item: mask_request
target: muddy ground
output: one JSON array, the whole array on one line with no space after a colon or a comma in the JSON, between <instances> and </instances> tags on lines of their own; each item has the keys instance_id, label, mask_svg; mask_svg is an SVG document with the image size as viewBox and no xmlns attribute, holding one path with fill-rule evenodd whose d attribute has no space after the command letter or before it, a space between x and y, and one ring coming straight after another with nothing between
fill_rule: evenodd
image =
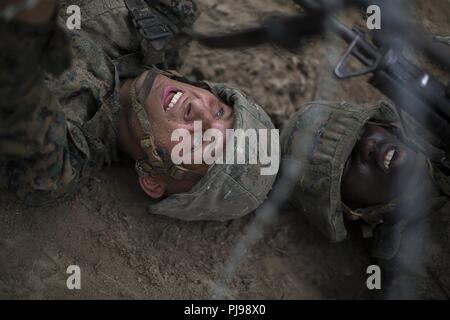
<instances>
[{"instance_id":1,"label":"muddy ground","mask_svg":"<svg viewBox=\"0 0 450 320\"><path fill-rule=\"evenodd\" d=\"M63 203L40 209L25 208L0 193L0 298L75 299L207 299L212 297L214 286L223 273L223 265L229 257L235 245L254 218L254 213L241 219L224 223L212 222L184 222L160 216L151 215L145 210L149 200L139 189L130 163L124 163L106 169L83 182L73 196ZM281 214L264 230L263 238L248 250L234 277L226 281L225 298L249 299L326 299L361 298L366 296L365 270L370 263L367 242L362 240L358 226L350 225L349 240L338 244L330 244L293 209L286 205ZM361 78L339 82L333 79L331 71L343 47L342 42L330 37L314 41L299 53L292 53L270 46L233 51L227 50L210 50L194 44L190 47L182 72L198 77L233 84L250 93L267 111L279 126L306 101L321 99L372 102L384 97ZM203 13L196 25L197 30L210 31L216 28L229 30L243 25L254 24L272 13L292 13L296 8L289 0L203 0L199 3ZM419 2L413 10L413 17L430 31L438 35L450 35L450 2L446 0ZM73 264L80 265L82 274L82 290L68 290L66 286L66 268ZM427 63L428 68L437 69Z\"/></svg>"}]
</instances>

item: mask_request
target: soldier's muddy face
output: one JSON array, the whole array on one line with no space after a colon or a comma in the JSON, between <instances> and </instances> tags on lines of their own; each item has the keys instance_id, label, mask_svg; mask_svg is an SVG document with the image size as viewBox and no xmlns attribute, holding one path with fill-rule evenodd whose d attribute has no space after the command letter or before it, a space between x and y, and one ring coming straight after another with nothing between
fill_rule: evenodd
<instances>
[{"instance_id":1,"label":"soldier's muddy face","mask_svg":"<svg viewBox=\"0 0 450 320\"><path fill-rule=\"evenodd\" d=\"M399 195L406 187L412 175L416 154L406 146L392 133L383 127L371 124L367 124L363 134L354 147L352 152L346 163L342 176L341 187L341 194L343 202L353 209L366 207L379 204L385 204Z\"/></svg>"},{"instance_id":2,"label":"soldier's muddy face","mask_svg":"<svg viewBox=\"0 0 450 320\"><path fill-rule=\"evenodd\" d=\"M148 114L156 144L169 152L178 142L171 139L172 132L176 129L185 129L194 134L194 121L202 121L202 131L212 128L217 129L222 132L225 137L225 130L232 128L233 122L233 109L224 103L209 91L201 88L170 79L162 75L158 75L155 80L154 84L145 102L145 108ZM202 142L206 144L209 142Z\"/></svg>"}]
</instances>

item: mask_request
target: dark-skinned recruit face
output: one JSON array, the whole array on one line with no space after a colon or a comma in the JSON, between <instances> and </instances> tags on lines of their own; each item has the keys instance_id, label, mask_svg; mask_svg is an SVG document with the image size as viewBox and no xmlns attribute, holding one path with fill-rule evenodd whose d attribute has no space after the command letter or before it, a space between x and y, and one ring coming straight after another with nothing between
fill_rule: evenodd
<instances>
[{"instance_id":1,"label":"dark-skinned recruit face","mask_svg":"<svg viewBox=\"0 0 450 320\"><path fill-rule=\"evenodd\" d=\"M366 124L364 133L355 145L346 163L343 173L341 183L341 193L342 201L352 209L362 208L377 205L387 204L393 199L401 195L403 190L405 190L413 174L413 170L415 162L416 153L399 140L396 136L384 127L372 124Z\"/></svg>"}]
</instances>

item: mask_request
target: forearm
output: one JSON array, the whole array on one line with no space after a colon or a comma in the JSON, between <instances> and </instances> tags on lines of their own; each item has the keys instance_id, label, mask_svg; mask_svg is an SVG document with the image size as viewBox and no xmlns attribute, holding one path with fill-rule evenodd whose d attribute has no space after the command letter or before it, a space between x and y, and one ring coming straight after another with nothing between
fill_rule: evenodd
<instances>
[{"instance_id":1,"label":"forearm","mask_svg":"<svg viewBox=\"0 0 450 320\"><path fill-rule=\"evenodd\" d=\"M54 14L54 1L41 1L45 7L37 6L28 12L21 12L23 22L16 19L10 22L0 21L0 70L3 70L0 74L0 134L2 138L0 155L15 156L8 147L13 140L15 144L19 138L24 142L30 142L26 149L30 155L41 145L50 126L49 119L38 119L41 114L53 114L59 112L55 99L44 85L44 78L46 73L59 74L70 65L70 52L69 43L63 31L58 28ZM40 20L41 24L31 24L28 22L36 22ZM17 154L16 157L23 157L27 154ZM46 21L41 21L45 15Z\"/></svg>"},{"instance_id":2,"label":"forearm","mask_svg":"<svg viewBox=\"0 0 450 320\"><path fill-rule=\"evenodd\" d=\"M4 164L4 176L0 178L0 187L7 187L28 204L43 204L66 195L76 183L80 173L83 160L78 152L73 147L68 140L68 129L65 116L60 107L58 99L52 95L40 80L23 98L18 98L14 104L3 103L0 109L0 167ZM2 168L0 168L0 175L2 174Z\"/></svg>"},{"instance_id":3,"label":"forearm","mask_svg":"<svg viewBox=\"0 0 450 320\"><path fill-rule=\"evenodd\" d=\"M4 164L7 175L5 183L22 198L28 200L32 195L39 194L39 199L43 198L43 194L55 197L63 195L76 180L78 173L76 153L71 152L71 147L67 139L67 122L57 99L45 85L45 77L49 74L58 75L70 66L70 48L67 35L57 26L54 1L43 1L41 5L20 13L16 18L8 22L0 20L0 71L0 141L0 163Z\"/></svg>"}]
</instances>

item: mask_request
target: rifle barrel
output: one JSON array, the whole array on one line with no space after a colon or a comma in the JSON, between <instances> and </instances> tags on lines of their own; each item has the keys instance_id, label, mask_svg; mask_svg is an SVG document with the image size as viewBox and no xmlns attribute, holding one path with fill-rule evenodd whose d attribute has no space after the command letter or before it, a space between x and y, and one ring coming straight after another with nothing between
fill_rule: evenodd
<instances>
[{"instance_id":1,"label":"rifle barrel","mask_svg":"<svg viewBox=\"0 0 450 320\"><path fill-rule=\"evenodd\" d=\"M327 22L329 27L335 33L348 43L350 43L358 37L357 33L350 29L342 23L335 17L330 17ZM360 52L367 55L371 57L377 57L378 53L377 49L367 42L359 39L357 41L357 46ZM360 61L363 62L365 61Z\"/></svg>"}]
</instances>

